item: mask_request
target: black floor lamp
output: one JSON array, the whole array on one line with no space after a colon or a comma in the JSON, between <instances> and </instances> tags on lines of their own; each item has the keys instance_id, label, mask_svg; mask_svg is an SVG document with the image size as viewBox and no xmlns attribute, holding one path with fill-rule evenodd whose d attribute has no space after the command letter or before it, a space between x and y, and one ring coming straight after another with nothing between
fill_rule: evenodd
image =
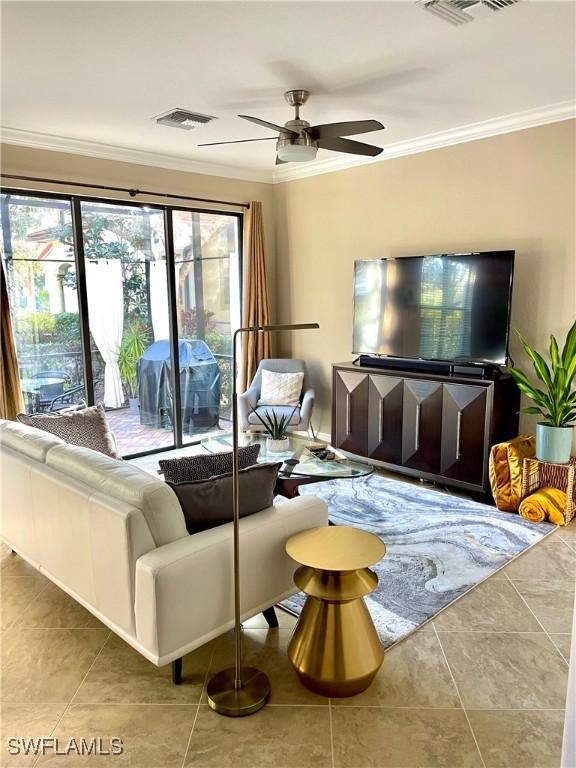
<instances>
[{"instance_id":1,"label":"black floor lamp","mask_svg":"<svg viewBox=\"0 0 576 768\"><path fill-rule=\"evenodd\" d=\"M303 324L269 325L238 328L233 335L232 386L233 458L233 521L234 541L233 556L234 578L235 655L235 666L222 670L212 677L208 683L207 692L209 706L219 714L235 717L250 715L263 707L268 700L270 693L270 683L266 674L253 667L242 666L242 652L239 555L239 486L237 385L237 338L240 334L252 332L262 333L267 332L313 329L319 329L318 323Z\"/></svg>"}]
</instances>

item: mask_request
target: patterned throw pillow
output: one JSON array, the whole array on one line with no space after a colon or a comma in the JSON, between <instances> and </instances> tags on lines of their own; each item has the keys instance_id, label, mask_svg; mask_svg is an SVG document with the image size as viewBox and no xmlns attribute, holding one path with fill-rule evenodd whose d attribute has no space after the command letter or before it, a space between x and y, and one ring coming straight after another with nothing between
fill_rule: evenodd
<instances>
[{"instance_id":1,"label":"patterned throw pillow","mask_svg":"<svg viewBox=\"0 0 576 768\"><path fill-rule=\"evenodd\" d=\"M304 374L303 372L293 373L281 373L270 371L264 369L261 373L261 390L258 405L273 405L298 406L300 402L300 397L302 389Z\"/></svg>"},{"instance_id":2,"label":"patterned throw pillow","mask_svg":"<svg viewBox=\"0 0 576 768\"><path fill-rule=\"evenodd\" d=\"M198 481L173 484L169 483L179 500L185 519L188 532L193 534L230 522L233 516L232 474L228 473L220 476ZM270 464L266 463L244 469L239 473L240 507L240 518L250 515L272 506L274 497L274 490L281 463Z\"/></svg>"},{"instance_id":3,"label":"patterned throw pillow","mask_svg":"<svg viewBox=\"0 0 576 768\"><path fill-rule=\"evenodd\" d=\"M60 438L69 444L91 449L117 459L121 458L116 449L116 442L108 424L103 406L100 404L95 406L83 408L78 410L49 414L40 413L35 415L17 414L17 420L24 424L43 430Z\"/></svg>"},{"instance_id":4,"label":"patterned throw pillow","mask_svg":"<svg viewBox=\"0 0 576 768\"><path fill-rule=\"evenodd\" d=\"M215 476L232 472L232 451L219 453L197 455L159 461L160 471L164 476L165 481L171 483L180 483L208 479ZM260 444L246 446L239 449L239 469L244 469L257 463L260 449Z\"/></svg>"}]
</instances>

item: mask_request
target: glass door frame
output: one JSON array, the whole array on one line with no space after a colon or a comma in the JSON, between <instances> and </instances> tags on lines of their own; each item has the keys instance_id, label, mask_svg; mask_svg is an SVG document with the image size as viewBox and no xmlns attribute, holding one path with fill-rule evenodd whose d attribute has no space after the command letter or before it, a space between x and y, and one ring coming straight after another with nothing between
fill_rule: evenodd
<instances>
[{"instance_id":1,"label":"glass door frame","mask_svg":"<svg viewBox=\"0 0 576 768\"><path fill-rule=\"evenodd\" d=\"M79 319L85 392L88 406L94 406L94 384L91 351L83 233L81 203L89 202L150 209L163 212L168 295L167 300L170 334L172 405L173 435L174 441L172 445L126 455L125 459L137 458L199 444L201 440L183 442L178 343L178 326L173 221L173 211L182 211L230 216L237 219L238 249L238 282L240 295L239 300L241 316L243 307L243 212L173 205L168 205L121 199L50 192L36 189L2 187L0 193L17 197L26 197L61 201L69 204L71 213L78 298Z\"/></svg>"}]
</instances>

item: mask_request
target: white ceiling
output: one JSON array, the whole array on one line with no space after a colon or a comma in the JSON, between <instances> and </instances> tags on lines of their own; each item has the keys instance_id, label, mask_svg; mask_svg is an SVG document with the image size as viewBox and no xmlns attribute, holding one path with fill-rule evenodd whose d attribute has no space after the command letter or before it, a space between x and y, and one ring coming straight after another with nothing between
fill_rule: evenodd
<instances>
[{"instance_id":1,"label":"white ceiling","mask_svg":"<svg viewBox=\"0 0 576 768\"><path fill-rule=\"evenodd\" d=\"M496 13L485 11L472 23L456 28L425 12L410 0L395 2L157 2L2 2L2 123L14 137L25 131L163 154L260 173L273 171L275 155L273 141L207 148L196 147L201 142L262 137L274 135L235 116L239 111L282 124L293 115L282 95L289 88L309 88L313 93L302 114L311 124L376 117L387 129L358 138L384 147L478 122L575 100L575 2L523 2ZM150 118L176 106L219 117L213 124L187 132L157 125ZM336 156L321 149L318 159Z\"/></svg>"}]
</instances>

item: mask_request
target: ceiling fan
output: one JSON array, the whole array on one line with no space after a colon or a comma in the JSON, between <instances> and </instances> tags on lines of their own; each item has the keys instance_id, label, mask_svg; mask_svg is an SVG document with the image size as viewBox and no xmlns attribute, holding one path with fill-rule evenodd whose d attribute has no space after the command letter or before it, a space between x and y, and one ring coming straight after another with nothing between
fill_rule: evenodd
<instances>
[{"instance_id":1,"label":"ceiling fan","mask_svg":"<svg viewBox=\"0 0 576 768\"><path fill-rule=\"evenodd\" d=\"M343 137L385 129L378 120L365 120L334 123L312 126L306 121L300 118L300 107L305 104L310 94L306 89L285 91L284 98L295 110L294 119L287 121L283 127L258 118L245 115L238 116L253 123L270 129L278 133L276 146L277 152L276 164L291 162L303 162L315 160L318 148L357 155L377 156L384 150L380 147L348 139ZM235 141L213 142L197 145L208 146L270 140L275 137L270 138L244 139Z\"/></svg>"}]
</instances>

